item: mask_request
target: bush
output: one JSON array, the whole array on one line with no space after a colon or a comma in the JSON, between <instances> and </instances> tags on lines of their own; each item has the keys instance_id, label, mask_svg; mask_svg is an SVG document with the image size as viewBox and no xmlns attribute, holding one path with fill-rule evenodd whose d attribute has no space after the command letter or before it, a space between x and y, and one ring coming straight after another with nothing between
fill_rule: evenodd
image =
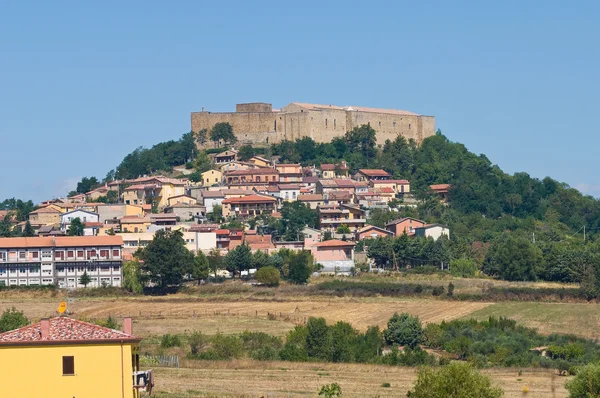
<instances>
[{"instance_id":1,"label":"bush","mask_svg":"<svg viewBox=\"0 0 600 398\"><path fill-rule=\"evenodd\" d=\"M254 273L254 278L260 283L269 286L274 287L279 286L280 280L280 273L278 269L272 266L266 266L257 270L255 274Z\"/></svg>"},{"instance_id":2,"label":"bush","mask_svg":"<svg viewBox=\"0 0 600 398\"><path fill-rule=\"evenodd\" d=\"M399 315L396 313L388 320L387 328L384 332L384 337L387 344L392 345L399 345L403 346L405 345L414 348L422 342L423 335L423 331L420 320L416 317L414 317L406 313Z\"/></svg>"},{"instance_id":3,"label":"bush","mask_svg":"<svg viewBox=\"0 0 600 398\"><path fill-rule=\"evenodd\" d=\"M212 347L211 349L217 359L227 359L240 358L243 354L243 345L241 340L236 336L227 336L217 333L213 338L212 343Z\"/></svg>"},{"instance_id":4,"label":"bush","mask_svg":"<svg viewBox=\"0 0 600 398\"><path fill-rule=\"evenodd\" d=\"M445 290L443 286L437 286L433 288L432 293L433 296L440 296L444 294L444 290Z\"/></svg>"},{"instance_id":5,"label":"bush","mask_svg":"<svg viewBox=\"0 0 600 398\"><path fill-rule=\"evenodd\" d=\"M467 278L475 276L478 270L477 265L472 259L464 258L459 259L455 259L450 262L450 272L452 276Z\"/></svg>"},{"instance_id":6,"label":"bush","mask_svg":"<svg viewBox=\"0 0 600 398\"><path fill-rule=\"evenodd\" d=\"M452 297L454 293L454 289L455 287L453 283L451 281L448 285L448 289L447 294L449 297Z\"/></svg>"},{"instance_id":7,"label":"bush","mask_svg":"<svg viewBox=\"0 0 600 398\"><path fill-rule=\"evenodd\" d=\"M323 396L326 398L340 397L342 394L342 390L340 386L336 383L333 383L329 385L324 385L319 389L318 394L319 396Z\"/></svg>"},{"instance_id":8,"label":"bush","mask_svg":"<svg viewBox=\"0 0 600 398\"><path fill-rule=\"evenodd\" d=\"M10 309L5 310L0 318L0 333L20 328L29 324L29 320L25 317L23 312L17 310L14 306Z\"/></svg>"},{"instance_id":9,"label":"bush","mask_svg":"<svg viewBox=\"0 0 600 398\"><path fill-rule=\"evenodd\" d=\"M497 387L493 387L490 380L487 376L481 375L468 364L453 363L438 369L424 368L419 371L417 380L412 390L408 392L407 397L416 398L445 397L467 397L490 398L498 398L503 396L503 391Z\"/></svg>"},{"instance_id":10,"label":"bush","mask_svg":"<svg viewBox=\"0 0 600 398\"><path fill-rule=\"evenodd\" d=\"M194 356L198 355L206 346L208 342L208 338L199 331L194 331L189 338L189 342L191 353Z\"/></svg>"},{"instance_id":11,"label":"bush","mask_svg":"<svg viewBox=\"0 0 600 398\"><path fill-rule=\"evenodd\" d=\"M181 347L182 344L180 339L178 335L174 335L166 334L162 336L160 346L162 348Z\"/></svg>"},{"instance_id":12,"label":"bush","mask_svg":"<svg viewBox=\"0 0 600 398\"><path fill-rule=\"evenodd\" d=\"M578 369L576 376L565 384L566 389L568 390L571 398L583 398L596 397L600 396L600 364L589 364Z\"/></svg>"}]
</instances>

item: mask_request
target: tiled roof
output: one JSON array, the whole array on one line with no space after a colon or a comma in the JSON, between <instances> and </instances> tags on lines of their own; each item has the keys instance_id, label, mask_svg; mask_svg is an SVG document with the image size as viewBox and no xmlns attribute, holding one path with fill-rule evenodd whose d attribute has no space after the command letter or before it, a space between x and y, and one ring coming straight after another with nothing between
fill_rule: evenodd
<instances>
[{"instance_id":1,"label":"tiled roof","mask_svg":"<svg viewBox=\"0 0 600 398\"><path fill-rule=\"evenodd\" d=\"M248 203L274 202L277 200L274 198L265 196L255 195L249 195L244 197L238 198L233 198L227 199L222 202L225 204Z\"/></svg>"},{"instance_id":2,"label":"tiled roof","mask_svg":"<svg viewBox=\"0 0 600 398\"><path fill-rule=\"evenodd\" d=\"M137 224L150 223L151 221L149 217L129 216L125 216L120 219L121 224Z\"/></svg>"},{"instance_id":3,"label":"tiled roof","mask_svg":"<svg viewBox=\"0 0 600 398\"><path fill-rule=\"evenodd\" d=\"M214 231L212 231L216 233L216 235L229 235L229 232L231 232L227 229L218 229Z\"/></svg>"},{"instance_id":4,"label":"tiled roof","mask_svg":"<svg viewBox=\"0 0 600 398\"><path fill-rule=\"evenodd\" d=\"M373 225L367 225L362 228L361 228L356 231L357 233L358 234L374 229L389 235L393 235L393 233L389 231Z\"/></svg>"},{"instance_id":5,"label":"tiled roof","mask_svg":"<svg viewBox=\"0 0 600 398\"><path fill-rule=\"evenodd\" d=\"M312 176L306 176L302 178L303 183L315 183L319 181L320 180L316 177Z\"/></svg>"},{"instance_id":6,"label":"tiled roof","mask_svg":"<svg viewBox=\"0 0 600 398\"><path fill-rule=\"evenodd\" d=\"M84 225L86 227L100 227L104 226L104 224L100 222L85 222Z\"/></svg>"},{"instance_id":7,"label":"tiled roof","mask_svg":"<svg viewBox=\"0 0 600 398\"><path fill-rule=\"evenodd\" d=\"M55 237L55 247L71 247L94 246L123 246L123 240L121 236L110 236L79 236ZM25 238L28 239L33 239L31 238Z\"/></svg>"},{"instance_id":8,"label":"tiled roof","mask_svg":"<svg viewBox=\"0 0 600 398\"><path fill-rule=\"evenodd\" d=\"M446 191L450 189L452 185L448 184L435 184L430 186L430 189L436 191Z\"/></svg>"},{"instance_id":9,"label":"tiled roof","mask_svg":"<svg viewBox=\"0 0 600 398\"><path fill-rule=\"evenodd\" d=\"M282 184L278 184L279 189L282 190L298 190L302 187L300 184L294 183L280 183Z\"/></svg>"},{"instance_id":10,"label":"tiled roof","mask_svg":"<svg viewBox=\"0 0 600 398\"><path fill-rule=\"evenodd\" d=\"M385 171L381 169L360 169L359 172L364 175L369 177L382 176L391 176L390 174Z\"/></svg>"},{"instance_id":11,"label":"tiled roof","mask_svg":"<svg viewBox=\"0 0 600 398\"><path fill-rule=\"evenodd\" d=\"M60 211L54 208L46 207L42 207L44 208L40 208L29 213L32 214L51 213L60 213ZM1 217L1 213L0 215Z\"/></svg>"},{"instance_id":12,"label":"tiled roof","mask_svg":"<svg viewBox=\"0 0 600 398\"><path fill-rule=\"evenodd\" d=\"M356 245L352 242L337 240L326 240L328 241L319 242L314 245L314 246L319 247L341 247L354 246Z\"/></svg>"},{"instance_id":13,"label":"tiled roof","mask_svg":"<svg viewBox=\"0 0 600 398\"><path fill-rule=\"evenodd\" d=\"M203 198L221 198L225 196L223 192L221 191L203 191L201 194Z\"/></svg>"},{"instance_id":14,"label":"tiled roof","mask_svg":"<svg viewBox=\"0 0 600 398\"><path fill-rule=\"evenodd\" d=\"M240 176L255 175L272 174L276 174L280 173L275 169L269 168L257 168L259 169L243 170L237 170L229 171L225 174L229 177L230 176Z\"/></svg>"},{"instance_id":15,"label":"tiled roof","mask_svg":"<svg viewBox=\"0 0 600 398\"><path fill-rule=\"evenodd\" d=\"M49 237L16 237L14 238L0 238L0 248L32 248L49 247L53 247L54 243L53 238Z\"/></svg>"},{"instance_id":16,"label":"tiled roof","mask_svg":"<svg viewBox=\"0 0 600 398\"><path fill-rule=\"evenodd\" d=\"M56 317L48 320L49 324L48 334L46 338L42 338L42 321L17 329L0 334L0 346L6 344L42 344L47 343L49 344L61 342L82 342L86 341L103 342L137 341L141 340L133 335L129 335L123 332L107 328L66 317Z\"/></svg>"},{"instance_id":17,"label":"tiled roof","mask_svg":"<svg viewBox=\"0 0 600 398\"><path fill-rule=\"evenodd\" d=\"M388 222L386 225L386 226L391 225L395 225L402 222L406 220L412 220L422 224L425 224L425 222L411 217L406 217L398 219Z\"/></svg>"},{"instance_id":18,"label":"tiled roof","mask_svg":"<svg viewBox=\"0 0 600 398\"><path fill-rule=\"evenodd\" d=\"M245 240L252 250L269 249L274 248L274 244L272 242L272 235L246 235Z\"/></svg>"},{"instance_id":19,"label":"tiled roof","mask_svg":"<svg viewBox=\"0 0 600 398\"><path fill-rule=\"evenodd\" d=\"M304 195L300 195L298 196L298 200L303 201L321 201L323 200L323 196L320 194L306 194Z\"/></svg>"},{"instance_id":20,"label":"tiled roof","mask_svg":"<svg viewBox=\"0 0 600 398\"><path fill-rule=\"evenodd\" d=\"M355 184L353 180L347 179L334 179L335 182L339 188L354 188L355 186Z\"/></svg>"}]
</instances>

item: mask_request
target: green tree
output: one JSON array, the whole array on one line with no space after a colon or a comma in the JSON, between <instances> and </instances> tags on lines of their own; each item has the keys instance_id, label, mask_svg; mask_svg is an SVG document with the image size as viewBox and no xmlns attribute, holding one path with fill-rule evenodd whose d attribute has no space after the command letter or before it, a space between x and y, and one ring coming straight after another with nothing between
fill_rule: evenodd
<instances>
[{"instance_id":1,"label":"green tree","mask_svg":"<svg viewBox=\"0 0 600 398\"><path fill-rule=\"evenodd\" d=\"M335 325L331 326L330 329L332 344L330 361L335 362L354 362L356 358L357 341L359 334L350 324L346 322L338 321Z\"/></svg>"},{"instance_id":2,"label":"green tree","mask_svg":"<svg viewBox=\"0 0 600 398\"><path fill-rule=\"evenodd\" d=\"M376 226L380 228L385 228L386 224L391 221L400 218L399 212L394 212L387 209L377 209L377 208L370 211L367 221L368 224Z\"/></svg>"},{"instance_id":3,"label":"green tree","mask_svg":"<svg viewBox=\"0 0 600 398\"><path fill-rule=\"evenodd\" d=\"M258 269L262 268L263 267L269 265L270 261L269 255L267 253L260 250L257 250L256 252L252 254L252 257L251 268Z\"/></svg>"},{"instance_id":4,"label":"green tree","mask_svg":"<svg viewBox=\"0 0 600 398\"><path fill-rule=\"evenodd\" d=\"M131 292L138 294L143 292L143 285L141 271L141 267L139 262L137 258L130 261L123 262L123 288Z\"/></svg>"},{"instance_id":5,"label":"green tree","mask_svg":"<svg viewBox=\"0 0 600 398\"><path fill-rule=\"evenodd\" d=\"M336 233L341 234L350 234L351 232L350 228L349 227L347 224L342 224L337 228Z\"/></svg>"},{"instance_id":6,"label":"green tree","mask_svg":"<svg viewBox=\"0 0 600 398\"><path fill-rule=\"evenodd\" d=\"M206 143L208 139L208 130L206 129L202 129L195 133L196 142L203 147Z\"/></svg>"},{"instance_id":7,"label":"green tree","mask_svg":"<svg viewBox=\"0 0 600 398\"><path fill-rule=\"evenodd\" d=\"M475 261L471 259L467 258L461 258L459 259L455 259L450 262L450 272L453 276L467 278L475 276L478 269Z\"/></svg>"},{"instance_id":8,"label":"green tree","mask_svg":"<svg viewBox=\"0 0 600 398\"><path fill-rule=\"evenodd\" d=\"M341 397L342 395L342 390L340 386L336 383L332 383L330 384L321 386L319 390L318 391L318 395L327 398Z\"/></svg>"},{"instance_id":9,"label":"green tree","mask_svg":"<svg viewBox=\"0 0 600 398\"><path fill-rule=\"evenodd\" d=\"M101 185L97 178L95 177L83 177L80 182L77 183L76 192L80 194L86 193L100 186Z\"/></svg>"},{"instance_id":10,"label":"green tree","mask_svg":"<svg viewBox=\"0 0 600 398\"><path fill-rule=\"evenodd\" d=\"M389 345L409 346L411 349L416 347L423 341L423 331L421 323L418 317L414 317L407 313L403 313L399 316L396 312L389 320L387 325L387 329L383 332L385 340Z\"/></svg>"},{"instance_id":11,"label":"green tree","mask_svg":"<svg viewBox=\"0 0 600 398\"><path fill-rule=\"evenodd\" d=\"M8 237L12 236L12 225L11 220L12 214L8 213L4 216L4 217L0 219L0 237Z\"/></svg>"},{"instance_id":12,"label":"green tree","mask_svg":"<svg viewBox=\"0 0 600 398\"><path fill-rule=\"evenodd\" d=\"M190 274L192 270L194 262L194 256L187 248L181 231L170 231L160 230L155 233L153 240L141 251L139 257L143 262L142 272L148 275L151 282L158 286L165 294L169 286L178 286L183 282L184 276Z\"/></svg>"},{"instance_id":13,"label":"green tree","mask_svg":"<svg viewBox=\"0 0 600 398\"><path fill-rule=\"evenodd\" d=\"M315 228L318 223L318 216L316 212L310 208L310 206L299 201L295 201L293 202L284 202L281 211L281 231L279 231L285 241L296 241L300 239L300 234L303 228L308 225L310 227Z\"/></svg>"},{"instance_id":14,"label":"green tree","mask_svg":"<svg viewBox=\"0 0 600 398\"><path fill-rule=\"evenodd\" d=\"M79 217L75 217L77 218L72 219L68 229L68 235L71 236L83 236L84 232L84 225L81 221Z\"/></svg>"},{"instance_id":15,"label":"green tree","mask_svg":"<svg viewBox=\"0 0 600 398\"><path fill-rule=\"evenodd\" d=\"M288 278L292 283L297 284L306 284L311 274L312 254L308 251L301 251L297 253L292 254L289 265L289 269Z\"/></svg>"},{"instance_id":16,"label":"green tree","mask_svg":"<svg viewBox=\"0 0 600 398\"><path fill-rule=\"evenodd\" d=\"M600 364L589 364L580 368L577 372L576 376L565 384L565 388L569 391L569 398L585 398L600 397Z\"/></svg>"},{"instance_id":17,"label":"green tree","mask_svg":"<svg viewBox=\"0 0 600 398\"><path fill-rule=\"evenodd\" d=\"M499 398L503 396L503 391L499 388L493 386L488 376L482 375L474 369L468 364L463 364L454 362L449 365L438 368L423 368L419 371L417 380L412 390L407 393L407 397L414 398L440 398L444 397L463 398Z\"/></svg>"},{"instance_id":18,"label":"green tree","mask_svg":"<svg viewBox=\"0 0 600 398\"><path fill-rule=\"evenodd\" d=\"M210 271L212 272L214 277L215 277L216 279L218 270L220 270L224 268L224 259L219 250L215 248L212 248L207 257L209 264Z\"/></svg>"},{"instance_id":19,"label":"green tree","mask_svg":"<svg viewBox=\"0 0 600 398\"><path fill-rule=\"evenodd\" d=\"M244 242L228 252L224 259L225 265L227 270L232 273L233 279L237 273L241 274L241 271L247 270L250 268L252 261L252 255L250 247Z\"/></svg>"},{"instance_id":20,"label":"green tree","mask_svg":"<svg viewBox=\"0 0 600 398\"><path fill-rule=\"evenodd\" d=\"M238 157L238 159L242 161L247 161L251 159L251 158L255 156L255 152L253 147L250 145L244 145L239 148Z\"/></svg>"},{"instance_id":21,"label":"green tree","mask_svg":"<svg viewBox=\"0 0 600 398\"><path fill-rule=\"evenodd\" d=\"M14 306L10 309L6 309L0 318L0 333L6 332L12 330L25 326L29 324L29 320L25 317L23 312L17 310Z\"/></svg>"},{"instance_id":22,"label":"green tree","mask_svg":"<svg viewBox=\"0 0 600 398\"><path fill-rule=\"evenodd\" d=\"M200 331L194 331L190 336L188 340L190 345L191 354L194 356L199 354L208 344L209 339Z\"/></svg>"},{"instance_id":23,"label":"green tree","mask_svg":"<svg viewBox=\"0 0 600 398\"><path fill-rule=\"evenodd\" d=\"M329 327L328 327L324 318L320 318L310 317L307 322L306 326L307 330L306 341L305 345L308 356L315 359L328 360L332 349L332 338Z\"/></svg>"},{"instance_id":24,"label":"green tree","mask_svg":"<svg viewBox=\"0 0 600 398\"><path fill-rule=\"evenodd\" d=\"M220 223L223 219L222 214L222 206L220 205L213 205L213 211L207 214L207 218L212 222Z\"/></svg>"},{"instance_id":25,"label":"green tree","mask_svg":"<svg viewBox=\"0 0 600 398\"><path fill-rule=\"evenodd\" d=\"M87 274L87 270L86 269L79 279L79 284L83 285L84 287L85 288L86 288L88 284L92 281L91 277Z\"/></svg>"},{"instance_id":26,"label":"green tree","mask_svg":"<svg viewBox=\"0 0 600 398\"><path fill-rule=\"evenodd\" d=\"M210 270L209 261L206 255L199 249L195 257L194 256L194 261L191 274L193 279L198 281L198 285L204 279L208 278Z\"/></svg>"},{"instance_id":27,"label":"green tree","mask_svg":"<svg viewBox=\"0 0 600 398\"><path fill-rule=\"evenodd\" d=\"M376 132L370 125L366 124L354 128L345 135L347 146L347 150L350 154L350 161L359 167L367 167L375 161L376 151Z\"/></svg>"},{"instance_id":28,"label":"green tree","mask_svg":"<svg viewBox=\"0 0 600 398\"><path fill-rule=\"evenodd\" d=\"M195 171L199 174L203 173L211 169L212 167L212 161L204 151L200 151L193 164Z\"/></svg>"},{"instance_id":29,"label":"green tree","mask_svg":"<svg viewBox=\"0 0 600 398\"><path fill-rule=\"evenodd\" d=\"M35 232L30 222L28 221L27 221L24 227L22 234L22 236L27 237L31 237L35 236Z\"/></svg>"},{"instance_id":30,"label":"green tree","mask_svg":"<svg viewBox=\"0 0 600 398\"><path fill-rule=\"evenodd\" d=\"M255 274L254 273L254 278L260 283L264 285L274 287L279 286L280 280L280 273L278 269L272 266L266 266L257 270Z\"/></svg>"},{"instance_id":31,"label":"green tree","mask_svg":"<svg viewBox=\"0 0 600 398\"><path fill-rule=\"evenodd\" d=\"M518 236L513 233L504 233L492 242L486 256L483 266L483 270L487 275L499 277L506 280L515 281L533 281L537 279L536 268L542 261L542 254L540 249L532 244L528 239Z\"/></svg>"},{"instance_id":32,"label":"green tree","mask_svg":"<svg viewBox=\"0 0 600 398\"><path fill-rule=\"evenodd\" d=\"M232 127L228 122L221 122L215 124L211 130L210 134L210 138L215 144L215 146L220 146L221 141L227 144L236 144L237 140Z\"/></svg>"}]
</instances>

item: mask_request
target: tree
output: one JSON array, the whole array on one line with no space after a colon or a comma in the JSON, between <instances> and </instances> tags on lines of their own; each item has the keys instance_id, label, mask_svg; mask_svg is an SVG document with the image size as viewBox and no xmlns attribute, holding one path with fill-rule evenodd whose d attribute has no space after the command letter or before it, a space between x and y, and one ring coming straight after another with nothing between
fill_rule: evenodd
<instances>
[{"instance_id":1,"label":"tree","mask_svg":"<svg viewBox=\"0 0 600 398\"><path fill-rule=\"evenodd\" d=\"M210 138L215 144L215 146L220 146L220 142L222 141L227 144L236 144L237 140L232 127L228 122L221 122L215 124L212 128L210 134Z\"/></svg>"},{"instance_id":2,"label":"tree","mask_svg":"<svg viewBox=\"0 0 600 398\"><path fill-rule=\"evenodd\" d=\"M244 145L239 148L238 155L239 160L243 161L247 161L251 159L251 158L255 156L255 152L253 147L250 145Z\"/></svg>"},{"instance_id":3,"label":"tree","mask_svg":"<svg viewBox=\"0 0 600 398\"><path fill-rule=\"evenodd\" d=\"M455 259L450 262L450 272L453 276L467 278L475 276L478 270L476 262L474 260L467 258L461 258L459 259Z\"/></svg>"},{"instance_id":4,"label":"tree","mask_svg":"<svg viewBox=\"0 0 600 398\"><path fill-rule=\"evenodd\" d=\"M0 237L8 237L12 236L12 227L11 220L12 214L8 213L1 219L0 220Z\"/></svg>"},{"instance_id":5,"label":"tree","mask_svg":"<svg viewBox=\"0 0 600 398\"><path fill-rule=\"evenodd\" d=\"M482 375L474 369L468 364L463 364L454 362L449 365L437 369L431 368L423 368L419 371L417 380L412 390L407 393L407 397L414 398L422 398L443 397L466 398L474 397L481 398L499 398L503 396L503 391L499 388L492 386L489 377Z\"/></svg>"},{"instance_id":6,"label":"tree","mask_svg":"<svg viewBox=\"0 0 600 398\"><path fill-rule=\"evenodd\" d=\"M199 130L195 135L196 141L199 145L204 146L206 143L208 139L208 130L206 128Z\"/></svg>"},{"instance_id":7,"label":"tree","mask_svg":"<svg viewBox=\"0 0 600 398\"><path fill-rule=\"evenodd\" d=\"M17 310L14 306L10 309L6 309L0 318L0 333L9 331L20 328L29 324L29 320L25 317L23 312Z\"/></svg>"},{"instance_id":8,"label":"tree","mask_svg":"<svg viewBox=\"0 0 600 398\"><path fill-rule=\"evenodd\" d=\"M306 340L305 344L307 353L310 359L311 358L326 360L328 359L332 348L332 340L330 331L324 318L320 318L310 317L307 322L306 326L307 330Z\"/></svg>"},{"instance_id":9,"label":"tree","mask_svg":"<svg viewBox=\"0 0 600 398\"><path fill-rule=\"evenodd\" d=\"M351 231L348 225L346 224L342 224L337 228L336 233L341 234L347 234L351 233Z\"/></svg>"},{"instance_id":10,"label":"tree","mask_svg":"<svg viewBox=\"0 0 600 398\"><path fill-rule=\"evenodd\" d=\"M280 233L285 241L299 241L300 233L306 225L313 228L318 224L318 216L316 211L312 210L308 204L305 204L297 200L293 202L284 202L282 206L280 223L281 227Z\"/></svg>"},{"instance_id":11,"label":"tree","mask_svg":"<svg viewBox=\"0 0 600 398\"><path fill-rule=\"evenodd\" d=\"M128 261L123 262L123 288L131 292L139 294L143 292L143 284L141 272L141 267L138 259L136 257L134 260Z\"/></svg>"},{"instance_id":12,"label":"tree","mask_svg":"<svg viewBox=\"0 0 600 398\"><path fill-rule=\"evenodd\" d=\"M194 170L200 174L205 172L211 169L212 167L212 161L204 151L200 151L194 162Z\"/></svg>"},{"instance_id":13,"label":"tree","mask_svg":"<svg viewBox=\"0 0 600 398\"><path fill-rule=\"evenodd\" d=\"M311 270L312 256L309 251L301 251L291 255L289 267L288 279L295 284L306 284L311 274Z\"/></svg>"},{"instance_id":14,"label":"tree","mask_svg":"<svg viewBox=\"0 0 600 398\"><path fill-rule=\"evenodd\" d=\"M569 398L583 398L600 397L600 364L589 364L580 368L577 372L576 376L565 384L565 388L569 391Z\"/></svg>"},{"instance_id":15,"label":"tree","mask_svg":"<svg viewBox=\"0 0 600 398\"><path fill-rule=\"evenodd\" d=\"M399 316L396 312L388 321L387 328L384 332L384 337L387 344L392 345L409 346L411 349L416 347L423 341L423 331L419 317L414 317L407 313L403 313Z\"/></svg>"},{"instance_id":16,"label":"tree","mask_svg":"<svg viewBox=\"0 0 600 398\"><path fill-rule=\"evenodd\" d=\"M376 132L370 125L366 124L354 128L345 135L347 146L347 150L350 154L351 161L360 167L368 167L370 163L375 159L376 152Z\"/></svg>"},{"instance_id":17,"label":"tree","mask_svg":"<svg viewBox=\"0 0 600 398\"><path fill-rule=\"evenodd\" d=\"M218 205L214 204L213 207L212 212L208 213L207 217L211 222L215 222L219 223L223 220L222 213L222 205Z\"/></svg>"},{"instance_id":18,"label":"tree","mask_svg":"<svg viewBox=\"0 0 600 398\"><path fill-rule=\"evenodd\" d=\"M87 270L86 269L79 279L79 284L83 285L84 287L85 288L86 288L88 284L92 281L91 277L87 274Z\"/></svg>"},{"instance_id":19,"label":"tree","mask_svg":"<svg viewBox=\"0 0 600 398\"><path fill-rule=\"evenodd\" d=\"M31 237L35 236L35 232L30 222L28 221L27 221L24 227L22 234L23 237Z\"/></svg>"},{"instance_id":20,"label":"tree","mask_svg":"<svg viewBox=\"0 0 600 398\"><path fill-rule=\"evenodd\" d=\"M194 258L194 261L191 275L193 279L198 281L198 284L200 284L201 280L208 278L210 269L209 262L208 258L204 254L201 250L199 250Z\"/></svg>"},{"instance_id":21,"label":"tree","mask_svg":"<svg viewBox=\"0 0 600 398\"><path fill-rule=\"evenodd\" d=\"M252 255L250 247L244 242L233 249L228 252L224 259L225 263L226 269L231 272L234 279L237 271L241 276L241 271L249 269L252 261Z\"/></svg>"},{"instance_id":22,"label":"tree","mask_svg":"<svg viewBox=\"0 0 600 398\"><path fill-rule=\"evenodd\" d=\"M141 251L139 257L143 262L142 271L149 276L150 281L157 285L165 294L169 286L178 286L183 282L184 276L190 274L192 270L194 261L194 256L187 248L181 231L170 231L160 230L155 233L153 240Z\"/></svg>"},{"instance_id":23,"label":"tree","mask_svg":"<svg viewBox=\"0 0 600 398\"><path fill-rule=\"evenodd\" d=\"M76 192L80 194L86 193L100 186L101 185L97 178L95 177L83 177L80 182L79 181L76 188Z\"/></svg>"},{"instance_id":24,"label":"tree","mask_svg":"<svg viewBox=\"0 0 600 398\"><path fill-rule=\"evenodd\" d=\"M221 256L221 252L218 249L214 248L209 252L209 254L207 257L209 264L210 271L211 271L216 279L217 276L217 271L224 268L224 263L223 256Z\"/></svg>"},{"instance_id":25,"label":"tree","mask_svg":"<svg viewBox=\"0 0 600 398\"><path fill-rule=\"evenodd\" d=\"M492 242L486 256L483 266L483 270L487 275L499 277L506 280L515 281L534 281L537 277L535 268L542 260L542 254L540 249L532 244L528 239L518 236L513 233L504 233Z\"/></svg>"},{"instance_id":26,"label":"tree","mask_svg":"<svg viewBox=\"0 0 600 398\"><path fill-rule=\"evenodd\" d=\"M273 266L266 266L257 270L255 274L254 273L254 278L260 283L267 286L274 287L279 286L280 280L280 273L278 269Z\"/></svg>"},{"instance_id":27,"label":"tree","mask_svg":"<svg viewBox=\"0 0 600 398\"><path fill-rule=\"evenodd\" d=\"M252 257L251 268L258 269L262 268L263 267L269 265L270 261L269 255L267 253L260 250L257 250L256 252L252 254Z\"/></svg>"},{"instance_id":28,"label":"tree","mask_svg":"<svg viewBox=\"0 0 600 398\"><path fill-rule=\"evenodd\" d=\"M81 221L79 217L75 217L71 222L69 226L68 233L69 236L83 236L84 234L84 225Z\"/></svg>"}]
</instances>

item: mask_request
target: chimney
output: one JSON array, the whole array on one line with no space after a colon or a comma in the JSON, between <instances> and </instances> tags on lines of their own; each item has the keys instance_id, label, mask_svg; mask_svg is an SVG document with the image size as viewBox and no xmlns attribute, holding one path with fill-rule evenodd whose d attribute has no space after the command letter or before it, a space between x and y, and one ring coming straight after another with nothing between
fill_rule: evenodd
<instances>
[{"instance_id":1,"label":"chimney","mask_svg":"<svg viewBox=\"0 0 600 398\"><path fill-rule=\"evenodd\" d=\"M125 334L129 335L133 335L132 326L132 318L130 317L125 317L124 320L124 325L123 330Z\"/></svg>"},{"instance_id":2,"label":"chimney","mask_svg":"<svg viewBox=\"0 0 600 398\"><path fill-rule=\"evenodd\" d=\"M50 324L50 320L46 318L47 319L41 319L41 323L40 321L41 327L41 339L43 340L47 340L49 335Z\"/></svg>"}]
</instances>

